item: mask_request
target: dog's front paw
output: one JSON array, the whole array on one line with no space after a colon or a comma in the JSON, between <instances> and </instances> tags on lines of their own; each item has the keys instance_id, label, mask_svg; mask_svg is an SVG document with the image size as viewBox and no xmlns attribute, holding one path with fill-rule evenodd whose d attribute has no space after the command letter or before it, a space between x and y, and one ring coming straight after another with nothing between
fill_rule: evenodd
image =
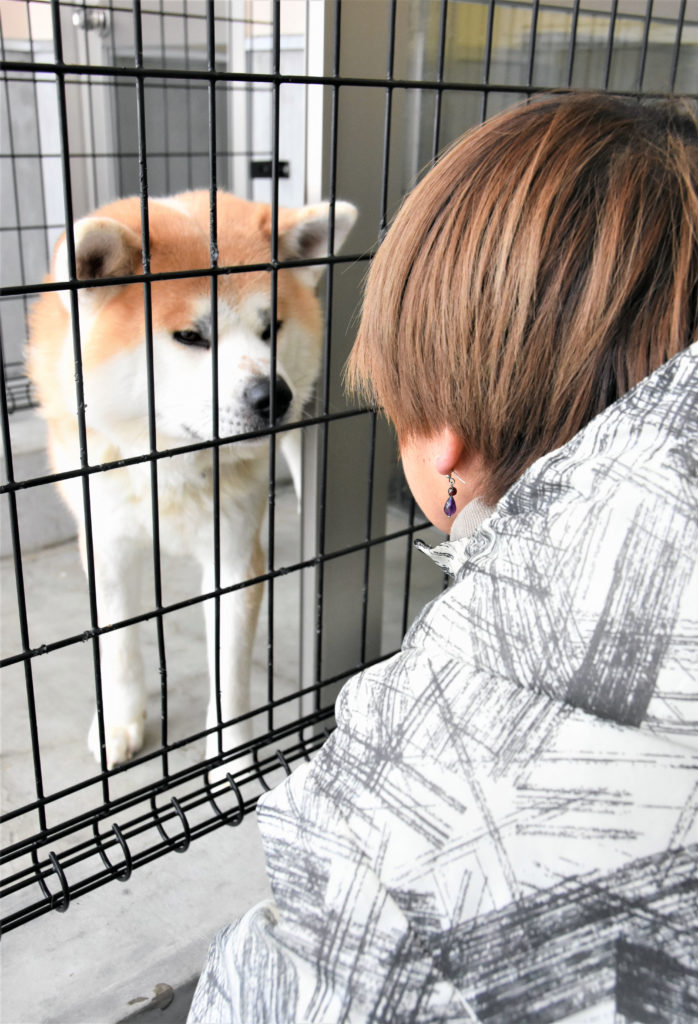
<instances>
[{"instance_id":1,"label":"dog's front paw","mask_svg":"<svg viewBox=\"0 0 698 1024\"><path fill-rule=\"evenodd\" d=\"M208 776L209 782L214 784L226 779L227 773L235 774L244 769L253 769L255 766L252 754L248 752L238 754L236 758L221 765L216 765L208 770ZM249 746L253 739L253 733L249 722L241 722L223 729L222 742L223 752L239 747ZM218 757L218 739L217 734L213 733L207 737L206 746L206 760Z\"/></svg>"},{"instance_id":2,"label":"dog's front paw","mask_svg":"<svg viewBox=\"0 0 698 1024\"><path fill-rule=\"evenodd\" d=\"M111 769L116 765L127 761L142 748L144 736L145 712L132 720L122 724L110 723L105 723L105 740L107 768ZM98 718L95 714L88 736L88 747L97 761L101 765L101 749L100 744Z\"/></svg>"}]
</instances>

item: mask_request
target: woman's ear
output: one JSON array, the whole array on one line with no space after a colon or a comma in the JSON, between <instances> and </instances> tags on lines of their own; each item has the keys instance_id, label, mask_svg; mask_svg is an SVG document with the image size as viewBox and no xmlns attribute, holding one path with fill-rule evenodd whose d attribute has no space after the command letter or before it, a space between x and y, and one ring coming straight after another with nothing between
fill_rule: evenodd
<instances>
[{"instance_id":1,"label":"woman's ear","mask_svg":"<svg viewBox=\"0 0 698 1024\"><path fill-rule=\"evenodd\" d=\"M483 456L449 428L445 427L435 435L435 449L437 453L434 459L434 465L436 472L443 476L453 475L456 479L461 493L461 500L469 501L483 494L487 486L489 478Z\"/></svg>"},{"instance_id":2,"label":"woman's ear","mask_svg":"<svg viewBox=\"0 0 698 1024\"><path fill-rule=\"evenodd\" d=\"M470 451L463 440L450 427L445 427L434 436L434 443L437 454L434 459L434 465L436 470L440 475L447 476L462 463Z\"/></svg>"}]
</instances>

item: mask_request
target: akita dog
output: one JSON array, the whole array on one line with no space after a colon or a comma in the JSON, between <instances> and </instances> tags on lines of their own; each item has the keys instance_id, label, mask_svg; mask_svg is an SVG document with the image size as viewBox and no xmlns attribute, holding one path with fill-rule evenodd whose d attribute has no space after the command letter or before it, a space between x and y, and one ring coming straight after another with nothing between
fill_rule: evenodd
<instances>
[{"instance_id":1,"label":"akita dog","mask_svg":"<svg viewBox=\"0 0 698 1024\"><path fill-rule=\"evenodd\" d=\"M155 280L149 285L152 350L152 382L149 366L143 282L110 284L108 280L142 273L141 201L136 197L115 201L76 223L74 228L76 279L105 282L77 289L87 451L90 467L151 452L151 415L157 452L214 439L214 419L221 439L265 430L273 414L276 425L298 421L316 379L321 358L322 311L314 289L324 267L310 264L279 270L273 310L269 270L218 274L216 317L212 316L210 276ZM142 565L152 563L153 514L150 461L89 474L91 525L99 627L115 624L134 615ZM28 366L47 425L50 462L58 474L80 466L72 301L70 290L43 293L31 314ZM223 587L265 572L259 536L268 490L269 440L265 436L222 444L219 449L220 579ZM202 594L215 590L213 459L210 447L156 460L159 539L162 548L193 554L202 568ZM109 768L128 759L142 747L147 693L142 660L133 629L108 631L99 638L106 756ZM199 191L148 202L150 273L157 274L210 268L209 191ZM261 585L225 594L220 601L220 681L223 722L250 711L249 674ZM219 192L217 198L218 267L269 264L271 254L272 208ZM278 210L278 252L280 260L316 260L328 255L329 204ZM83 481L75 475L58 485L77 522L83 565L86 569ZM211 685L207 727L217 724L214 600L204 604ZM338 250L355 221L356 209L349 203L337 202L334 208L334 245ZM49 281L70 280L65 236L57 244ZM100 723L96 712L88 737L89 750L101 761ZM222 734L225 750L247 740L247 729L230 727ZM285 432L292 475L298 480L298 458ZM213 395L212 346L217 341L217 404ZM216 732L208 736L207 758L218 753ZM271 380L271 335L275 338L275 380Z\"/></svg>"}]
</instances>

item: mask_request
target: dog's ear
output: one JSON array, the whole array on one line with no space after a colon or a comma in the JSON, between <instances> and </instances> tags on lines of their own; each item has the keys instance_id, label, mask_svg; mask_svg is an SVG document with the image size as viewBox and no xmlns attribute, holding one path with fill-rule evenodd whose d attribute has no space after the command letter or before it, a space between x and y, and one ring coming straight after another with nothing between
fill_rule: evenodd
<instances>
[{"instance_id":1,"label":"dog's ear","mask_svg":"<svg viewBox=\"0 0 698 1024\"><path fill-rule=\"evenodd\" d=\"M279 246L283 257L289 259L312 259L323 258L329 255L330 203L319 203L294 210L286 209L279 213ZM334 228L333 251L338 253L356 219L358 211L351 203L337 200L334 205ZM298 267L294 272L299 275L304 282L314 287L325 269L323 265Z\"/></svg>"},{"instance_id":2,"label":"dog's ear","mask_svg":"<svg viewBox=\"0 0 698 1024\"><path fill-rule=\"evenodd\" d=\"M104 280L105 287L109 283L109 279L129 276L139 271L141 258L141 242L136 233L114 219L102 217L87 217L77 221L74 225L76 276L78 280ZM70 279L66 239L63 235L56 248L53 269L53 280L58 281ZM96 286L88 289L78 289L79 302L96 307L110 294L103 287ZM70 312L70 292L63 291L58 294Z\"/></svg>"}]
</instances>

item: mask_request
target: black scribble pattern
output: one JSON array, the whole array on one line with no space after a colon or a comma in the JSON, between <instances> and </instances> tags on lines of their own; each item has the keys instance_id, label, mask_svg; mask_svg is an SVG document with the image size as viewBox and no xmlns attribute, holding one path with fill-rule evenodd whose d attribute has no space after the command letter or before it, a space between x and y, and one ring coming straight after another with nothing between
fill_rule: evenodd
<instances>
[{"instance_id":1,"label":"black scribble pattern","mask_svg":"<svg viewBox=\"0 0 698 1024\"><path fill-rule=\"evenodd\" d=\"M692 346L616 403L567 445L534 464L472 538L441 544L429 554L455 577L451 587L425 610L408 633L400 654L352 679L337 700L337 730L316 758L261 801L258 812L275 902L254 909L215 940L192 1006L190 1022L442 1022L653 1024L696 1024L698 1013L698 346Z\"/></svg>"}]
</instances>

